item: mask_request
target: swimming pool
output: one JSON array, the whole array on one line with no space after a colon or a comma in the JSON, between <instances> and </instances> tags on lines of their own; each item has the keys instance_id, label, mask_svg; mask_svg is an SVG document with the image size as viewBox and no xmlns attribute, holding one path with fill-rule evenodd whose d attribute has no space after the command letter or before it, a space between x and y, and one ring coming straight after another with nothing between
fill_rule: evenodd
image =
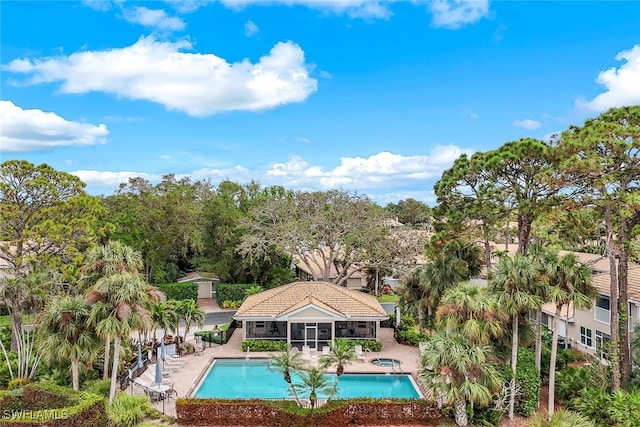
<instances>
[{"instance_id":1,"label":"swimming pool","mask_svg":"<svg viewBox=\"0 0 640 427\"><path fill-rule=\"evenodd\" d=\"M203 398L253 398L276 399L289 398L288 384L284 380L282 375L267 369L268 359L252 359L248 361L241 359L216 359L194 391L193 396ZM408 375L370 374L344 374L339 378L337 398L373 397L378 398L421 398L413 379ZM299 382L299 377L293 372L292 377L293 382ZM328 374L331 380L335 380L335 374Z\"/></svg>"}]
</instances>

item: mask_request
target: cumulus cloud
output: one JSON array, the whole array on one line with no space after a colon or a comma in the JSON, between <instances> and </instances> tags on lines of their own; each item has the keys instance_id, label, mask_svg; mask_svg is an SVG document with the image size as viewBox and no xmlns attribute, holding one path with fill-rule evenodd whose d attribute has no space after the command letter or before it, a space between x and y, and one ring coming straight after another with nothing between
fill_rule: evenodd
<instances>
[{"instance_id":1,"label":"cumulus cloud","mask_svg":"<svg viewBox=\"0 0 640 427\"><path fill-rule=\"evenodd\" d=\"M513 120L512 123L513 126L518 127L529 130L533 130L538 129L542 126L541 122L535 120L529 119L526 119L522 120Z\"/></svg>"},{"instance_id":2,"label":"cumulus cloud","mask_svg":"<svg viewBox=\"0 0 640 427\"><path fill-rule=\"evenodd\" d=\"M127 171L108 171L86 170L77 170L70 173L78 177L88 186L101 187L116 188L122 183L127 183L129 179L138 177L146 179L152 182L157 182L161 180L162 176L139 172Z\"/></svg>"},{"instance_id":3,"label":"cumulus cloud","mask_svg":"<svg viewBox=\"0 0 640 427\"><path fill-rule=\"evenodd\" d=\"M456 29L468 24L474 23L487 16L489 12L489 0L433 0L430 7L432 15L432 26L437 28Z\"/></svg>"},{"instance_id":4,"label":"cumulus cloud","mask_svg":"<svg viewBox=\"0 0 640 427\"><path fill-rule=\"evenodd\" d=\"M45 112L39 109L23 109L10 101L2 100L0 104L0 148L0 152L24 152L40 150L46 150L61 146L86 146L106 143L106 136L110 133L104 124L95 125L88 123L72 121L67 120L52 112Z\"/></svg>"},{"instance_id":5,"label":"cumulus cloud","mask_svg":"<svg viewBox=\"0 0 640 427\"><path fill-rule=\"evenodd\" d=\"M128 9L122 9L122 16L126 21L142 25L156 30L165 31L182 31L185 27L185 23L178 17L170 17L163 9L149 9L143 6L141 6Z\"/></svg>"},{"instance_id":6,"label":"cumulus cloud","mask_svg":"<svg viewBox=\"0 0 640 427\"><path fill-rule=\"evenodd\" d=\"M291 103L303 101L317 90L317 80L310 77L303 50L294 42L280 42L254 64L247 59L232 64L213 54L182 52L193 47L189 41L163 42L150 36L141 38L131 46L101 51L85 51L66 56L30 59L16 59L3 67L6 71L28 75L25 84L61 82L61 93L76 93L102 92L136 100L145 100L164 105L167 109L183 111L190 115L203 117L226 111L244 110L255 111L264 110Z\"/></svg>"},{"instance_id":7,"label":"cumulus cloud","mask_svg":"<svg viewBox=\"0 0 640 427\"><path fill-rule=\"evenodd\" d=\"M319 166L311 164L297 156L293 156L286 162L272 164L267 172L267 177L283 182L287 182L296 187L312 187L319 183L324 190L328 188L345 187L363 190L385 188L391 188L414 183L439 176L446 168L450 167L454 160L464 153L471 154L472 150L465 150L453 145L435 147L429 156L422 155L406 156L389 152L381 152L366 158L360 157L344 157L340 159L340 164L332 169L324 169Z\"/></svg>"},{"instance_id":8,"label":"cumulus cloud","mask_svg":"<svg viewBox=\"0 0 640 427\"><path fill-rule=\"evenodd\" d=\"M590 110L596 112L604 112L610 108L640 104L640 45L636 45L632 48L621 52L614 58L618 61L624 62L619 68L613 67L601 72L595 81L607 90L590 101L578 100L576 103L578 107Z\"/></svg>"},{"instance_id":9,"label":"cumulus cloud","mask_svg":"<svg viewBox=\"0 0 640 427\"><path fill-rule=\"evenodd\" d=\"M352 18L371 19L387 19L391 17L392 13L388 4L392 2L388 0L222 0L222 3L227 7L234 9L241 9L249 5L267 5L282 4L292 6L304 6L309 8L326 12L334 13L338 15L346 15Z\"/></svg>"},{"instance_id":10,"label":"cumulus cloud","mask_svg":"<svg viewBox=\"0 0 640 427\"><path fill-rule=\"evenodd\" d=\"M259 27L251 20L250 20L245 23L244 28L245 34L248 38L259 33Z\"/></svg>"}]
</instances>

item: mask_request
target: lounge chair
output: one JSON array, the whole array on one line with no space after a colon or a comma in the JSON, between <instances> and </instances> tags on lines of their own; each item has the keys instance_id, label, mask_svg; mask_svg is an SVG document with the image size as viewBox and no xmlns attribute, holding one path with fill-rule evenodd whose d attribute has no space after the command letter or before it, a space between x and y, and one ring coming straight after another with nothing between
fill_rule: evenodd
<instances>
[{"instance_id":1,"label":"lounge chair","mask_svg":"<svg viewBox=\"0 0 640 427\"><path fill-rule=\"evenodd\" d=\"M311 354L310 346L304 345L302 351L302 359L310 361L312 359Z\"/></svg>"},{"instance_id":2,"label":"lounge chair","mask_svg":"<svg viewBox=\"0 0 640 427\"><path fill-rule=\"evenodd\" d=\"M294 354L298 354L300 351L298 347L296 346L292 346L290 350L290 353Z\"/></svg>"},{"instance_id":3,"label":"lounge chair","mask_svg":"<svg viewBox=\"0 0 640 427\"><path fill-rule=\"evenodd\" d=\"M366 358L363 351L362 345L358 344L354 346L354 350L356 358L361 361L367 360L366 359Z\"/></svg>"}]
</instances>

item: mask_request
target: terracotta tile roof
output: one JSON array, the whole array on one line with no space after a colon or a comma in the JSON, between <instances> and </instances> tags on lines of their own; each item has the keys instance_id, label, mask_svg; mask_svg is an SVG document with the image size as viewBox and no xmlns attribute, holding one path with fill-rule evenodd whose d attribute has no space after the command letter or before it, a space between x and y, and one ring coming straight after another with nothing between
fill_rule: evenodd
<instances>
[{"instance_id":1,"label":"terracotta tile roof","mask_svg":"<svg viewBox=\"0 0 640 427\"><path fill-rule=\"evenodd\" d=\"M308 305L313 305L341 317L370 317L382 319L388 318L387 314L374 296L326 282L295 282L249 296L237 311L233 318L254 317L280 317L291 313Z\"/></svg>"},{"instance_id":2,"label":"terracotta tile roof","mask_svg":"<svg viewBox=\"0 0 640 427\"><path fill-rule=\"evenodd\" d=\"M574 318L574 312L575 314L573 302L570 302L568 306L566 304L562 306L561 311L560 318L565 320L569 320ZM548 315L555 316L556 308L555 303L549 302L542 305L542 311Z\"/></svg>"},{"instance_id":3,"label":"terracotta tile roof","mask_svg":"<svg viewBox=\"0 0 640 427\"><path fill-rule=\"evenodd\" d=\"M629 299L637 303L640 303L640 265L629 265L628 276L628 291ZM592 276L592 285L597 289L600 294L606 295L610 295L610 277L608 273L597 274Z\"/></svg>"}]
</instances>

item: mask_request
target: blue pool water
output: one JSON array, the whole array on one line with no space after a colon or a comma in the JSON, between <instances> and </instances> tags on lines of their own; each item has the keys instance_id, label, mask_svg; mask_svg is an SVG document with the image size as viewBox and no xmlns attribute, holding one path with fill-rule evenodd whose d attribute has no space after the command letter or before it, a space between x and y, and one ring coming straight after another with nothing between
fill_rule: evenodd
<instances>
[{"instance_id":1,"label":"blue pool water","mask_svg":"<svg viewBox=\"0 0 640 427\"><path fill-rule=\"evenodd\" d=\"M288 384L284 380L282 375L267 369L268 361L264 360L224 359L218 359L213 365L194 393L194 397L210 398L289 398ZM373 397L378 398L420 398L411 378L407 375L345 374L339 378L337 398ZM299 382L299 377L292 373L292 382ZM328 374L331 380L335 380L335 375Z\"/></svg>"}]
</instances>

